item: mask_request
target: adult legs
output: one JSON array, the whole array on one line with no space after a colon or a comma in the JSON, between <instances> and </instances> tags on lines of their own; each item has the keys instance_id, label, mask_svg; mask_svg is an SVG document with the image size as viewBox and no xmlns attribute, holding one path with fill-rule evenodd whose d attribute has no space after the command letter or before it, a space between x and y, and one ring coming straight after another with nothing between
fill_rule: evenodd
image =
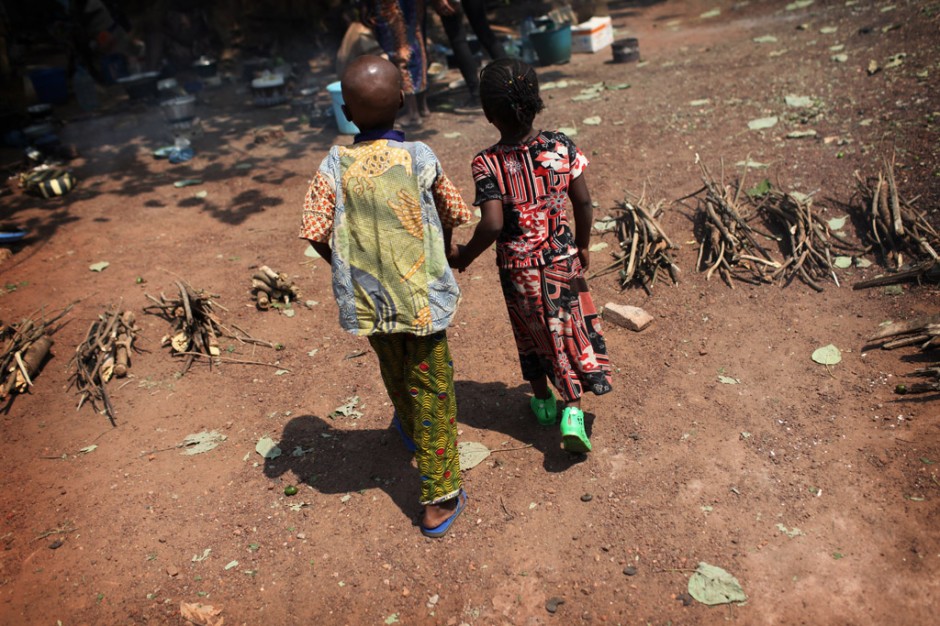
<instances>
[{"instance_id":1,"label":"adult legs","mask_svg":"<svg viewBox=\"0 0 940 626\"><path fill-rule=\"evenodd\" d=\"M508 56L490 26L486 13L486 4L485 0L461 0L462 7L473 30L481 44L493 60L505 58Z\"/></svg>"},{"instance_id":2,"label":"adult legs","mask_svg":"<svg viewBox=\"0 0 940 626\"><path fill-rule=\"evenodd\" d=\"M451 15L441 16L441 22L452 48L459 69L467 85L471 98L478 99L479 87L478 63L471 51L467 40L463 17L458 5L456 12Z\"/></svg>"}]
</instances>

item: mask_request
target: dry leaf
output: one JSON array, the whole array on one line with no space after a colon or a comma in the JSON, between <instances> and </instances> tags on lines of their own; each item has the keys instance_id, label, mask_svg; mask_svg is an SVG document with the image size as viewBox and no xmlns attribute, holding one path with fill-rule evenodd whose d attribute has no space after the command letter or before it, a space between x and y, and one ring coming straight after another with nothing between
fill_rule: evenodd
<instances>
[{"instance_id":1,"label":"dry leaf","mask_svg":"<svg viewBox=\"0 0 940 626\"><path fill-rule=\"evenodd\" d=\"M180 609L181 616L188 621L199 626L223 626L225 619L221 616L222 608L216 608L210 605L205 605L197 603L180 602Z\"/></svg>"}]
</instances>

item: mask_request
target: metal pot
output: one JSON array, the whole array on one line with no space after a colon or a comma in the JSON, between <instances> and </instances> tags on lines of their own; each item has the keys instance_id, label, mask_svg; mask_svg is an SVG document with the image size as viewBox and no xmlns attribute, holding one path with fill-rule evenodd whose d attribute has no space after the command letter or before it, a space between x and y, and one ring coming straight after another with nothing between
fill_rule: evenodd
<instances>
[{"instance_id":1,"label":"metal pot","mask_svg":"<svg viewBox=\"0 0 940 626\"><path fill-rule=\"evenodd\" d=\"M165 101L161 103L161 108L167 120L171 122L178 122L190 120L195 117L195 96L189 95L173 98Z\"/></svg>"},{"instance_id":2,"label":"metal pot","mask_svg":"<svg viewBox=\"0 0 940 626\"><path fill-rule=\"evenodd\" d=\"M209 57L203 56L193 63L193 68L198 76L205 78L210 78L217 75L217 61Z\"/></svg>"},{"instance_id":3,"label":"metal pot","mask_svg":"<svg viewBox=\"0 0 940 626\"><path fill-rule=\"evenodd\" d=\"M127 92L130 100L140 100L157 96L157 81L159 74L156 72L144 72L146 73L135 74L125 77L119 78L117 82L123 86Z\"/></svg>"}]
</instances>

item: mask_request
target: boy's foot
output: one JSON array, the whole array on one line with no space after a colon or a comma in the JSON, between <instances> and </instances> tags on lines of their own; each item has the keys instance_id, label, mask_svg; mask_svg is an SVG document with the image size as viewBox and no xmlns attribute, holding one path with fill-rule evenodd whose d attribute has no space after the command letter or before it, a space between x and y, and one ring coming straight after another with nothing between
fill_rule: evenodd
<instances>
[{"instance_id":1,"label":"boy's foot","mask_svg":"<svg viewBox=\"0 0 940 626\"><path fill-rule=\"evenodd\" d=\"M453 523L465 508L468 496L462 488L455 499L435 505L426 505L424 517L420 526L421 532L424 536L435 538L443 537L449 530Z\"/></svg>"},{"instance_id":2,"label":"boy's foot","mask_svg":"<svg viewBox=\"0 0 940 626\"><path fill-rule=\"evenodd\" d=\"M578 453L586 453L591 451L592 447L584 428L584 413L578 408L570 406L564 409L561 423L562 445L566 451Z\"/></svg>"},{"instance_id":3,"label":"boy's foot","mask_svg":"<svg viewBox=\"0 0 940 626\"><path fill-rule=\"evenodd\" d=\"M557 403L554 395L549 389L549 398L541 399L534 396L530 399L530 407L536 418L538 423L543 426L551 426L556 423L557 413Z\"/></svg>"}]
</instances>

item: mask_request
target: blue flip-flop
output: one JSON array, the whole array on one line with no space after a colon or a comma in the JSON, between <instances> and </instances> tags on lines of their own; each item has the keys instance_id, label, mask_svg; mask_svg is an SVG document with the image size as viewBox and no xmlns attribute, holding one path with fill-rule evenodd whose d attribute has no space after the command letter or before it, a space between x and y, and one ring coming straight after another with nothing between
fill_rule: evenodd
<instances>
[{"instance_id":1,"label":"blue flip-flop","mask_svg":"<svg viewBox=\"0 0 940 626\"><path fill-rule=\"evenodd\" d=\"M394 413L392 422L399 433L406 448L409 452L413 454L417 451L417 447L412 438L406 434L396 413Z\"/></svg>"},{"instance_id":2,"label":"blue flip-flop","mask_svg":"<svg viewBox=\"0 0 940 626\"><path fill-rule=\"evenodd\" d=\"M455 520L462 512L467 502L468 497L464 489L461 488L457 497L457 504L453 513L444 521L439 525L433 528L428 528L421 524L420 528L423 535L427 537L436 538L443 537L449 530Z\"/></svg>"}]
</instances>

